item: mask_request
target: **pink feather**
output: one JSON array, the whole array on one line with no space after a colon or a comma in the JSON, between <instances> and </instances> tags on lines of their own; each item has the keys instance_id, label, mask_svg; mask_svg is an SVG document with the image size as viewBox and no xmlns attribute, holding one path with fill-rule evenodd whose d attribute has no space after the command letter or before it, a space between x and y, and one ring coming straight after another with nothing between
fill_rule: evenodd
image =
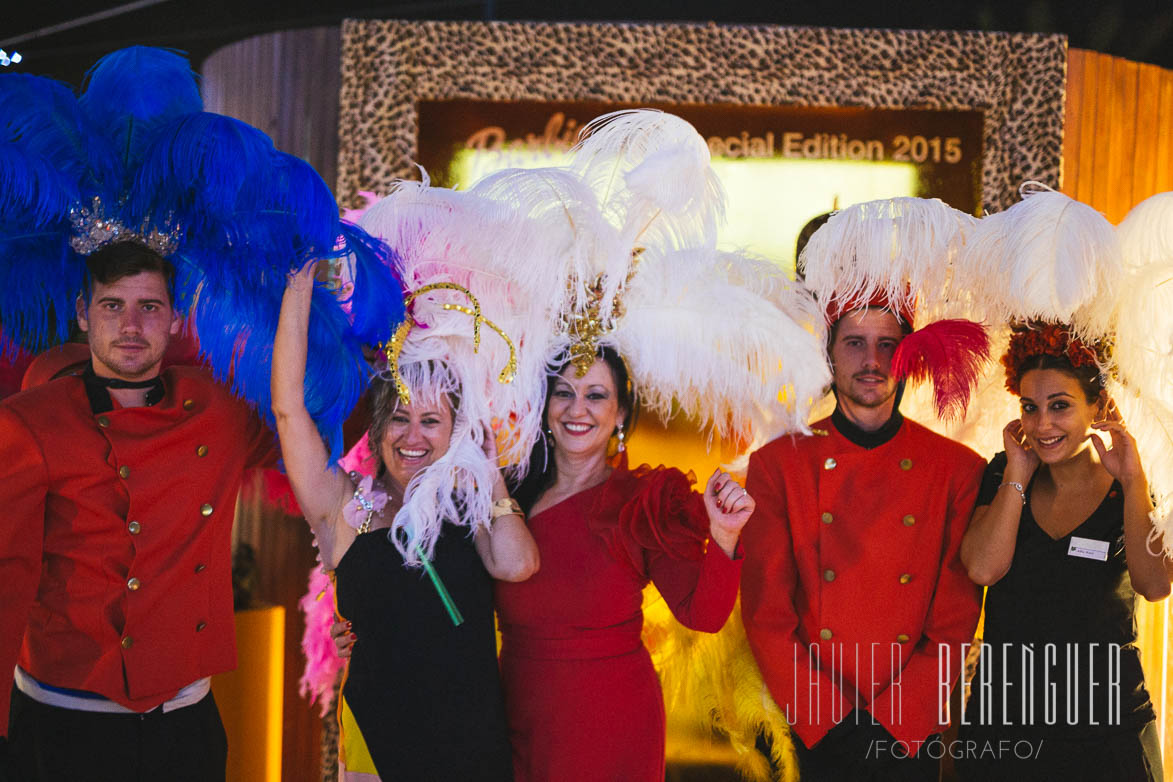
<instances>
[{"instance_id":1,"label":"pink feather","mask_svg":"<svg viewBox=\"0 0 1173 782\"><path fill-rule=\"evenodd\" d=\"M329 578L318 566L310 572L308 592L299 600L299 606L305 617L306 624L302 640L302 647L306 660L304 672L299 681L299 693L304 697L308 697L311 703L320 702L321 717L326 716L332 706L339 673L344 666L344 661L338 655L336 647L330 633L331 626L336 621L335 612L334 588Z\"/></svg>"},{"instance_id":2,"label":"pink feather","mask_svg":"<svg viewBox=\"0 0 1173 782\"><path fill-rule=\"evenodd\" d=\"M959 319L947 319L931 323L907 336L899 344L892 359L892 373L898 380L909 379L915 381L930 380L933 385L935 403L939 417L944 420L963 418L973 392L981 376L983 366L989 359L990 347L989 338L983 325L969 320Z\"/></svg>"}]
</instances>

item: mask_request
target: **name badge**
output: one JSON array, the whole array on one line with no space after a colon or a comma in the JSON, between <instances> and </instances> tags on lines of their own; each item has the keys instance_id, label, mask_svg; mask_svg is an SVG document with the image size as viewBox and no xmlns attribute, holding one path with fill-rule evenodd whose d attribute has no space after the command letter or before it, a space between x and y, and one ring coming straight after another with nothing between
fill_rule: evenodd
<instances>
[{"instance_id":1,"label":"name badge","mask_svg":"<svg viewBox=\"0 0 1173 782\"><path fill-rule=\"evenodd\" d=\"M1106 561L1108 557L1109 545L1108 541L1102 541L1072 536L1069 547L1068 555L1080 557L1102 561Z\"/></svg>"}]
</instances>

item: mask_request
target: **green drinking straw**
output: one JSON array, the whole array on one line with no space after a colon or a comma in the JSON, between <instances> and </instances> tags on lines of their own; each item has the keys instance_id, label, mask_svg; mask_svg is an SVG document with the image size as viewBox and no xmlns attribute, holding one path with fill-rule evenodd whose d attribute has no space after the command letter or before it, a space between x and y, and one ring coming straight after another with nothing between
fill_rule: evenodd
<instances>
[{"instance_id":1,"label":"green drinking straw","mask_svg":"<svg viewBox=\"0 0 1173 782\"><path fill-rule=\"evenodd\" d=\"M419 556L426 571L441 599L454 625L458 626L463 623L464 618L431 563L417 543L415 547L416 552Z\"/></svg>"}]
</instances>

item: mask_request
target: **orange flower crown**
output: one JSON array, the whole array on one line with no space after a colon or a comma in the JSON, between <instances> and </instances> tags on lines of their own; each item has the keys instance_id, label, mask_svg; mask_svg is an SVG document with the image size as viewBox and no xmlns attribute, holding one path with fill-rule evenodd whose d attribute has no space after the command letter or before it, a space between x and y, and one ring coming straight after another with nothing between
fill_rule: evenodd
<instances>
[{"instance_id":1,"label":"orange flower crown","mask_svg":"<svg viewBox=\"0 0 1173 782\"><path fill-rule=\"evenodd\" d=\"M1034 356L1047 355L1066 358L1074 368L1092 365L1101 366L1105 361L1106 344L1098 342L1091 346L1076 337L1063 324L1034 322L1024 327L1015 327L1009 341L1008 349L1000 360L1006 371L1006 388L1015 395L1020 395L1019 381L1021 368L1026 361Z\"/></svg>"}]
</instances>

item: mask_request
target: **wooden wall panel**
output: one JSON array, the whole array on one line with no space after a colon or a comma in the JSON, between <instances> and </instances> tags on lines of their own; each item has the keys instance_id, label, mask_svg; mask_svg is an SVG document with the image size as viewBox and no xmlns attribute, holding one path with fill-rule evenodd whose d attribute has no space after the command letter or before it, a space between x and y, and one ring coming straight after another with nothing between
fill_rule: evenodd
<instances>
[{"instance_id":1,"label":"wooden wall panel","mask_svg":"<svg viewBox=\"0 0 1173 782\"><path fill-rule=\"evenodd\" d=\"M1102 211L1113 223L1118 223L1134 205L1151 195L1173 189L1173 71L1085 50L1069 49L1061 189L1069 195Z\"/></svg>"},{"instance_id":2,"label":"wooden wall panel","mask_svg":"<svg viewBox=\"0 0 1173 782\"><path fill-rule=\"evenodd\" d=\"M340 27L321 27L280 32L247 39L218 50L208 57L201 69L206 110L228 115L249 123L269 134L278 148L310 163L333 190L337 167L339 98L341 85L340 64Z\"/></svg>"}]
</instances>

